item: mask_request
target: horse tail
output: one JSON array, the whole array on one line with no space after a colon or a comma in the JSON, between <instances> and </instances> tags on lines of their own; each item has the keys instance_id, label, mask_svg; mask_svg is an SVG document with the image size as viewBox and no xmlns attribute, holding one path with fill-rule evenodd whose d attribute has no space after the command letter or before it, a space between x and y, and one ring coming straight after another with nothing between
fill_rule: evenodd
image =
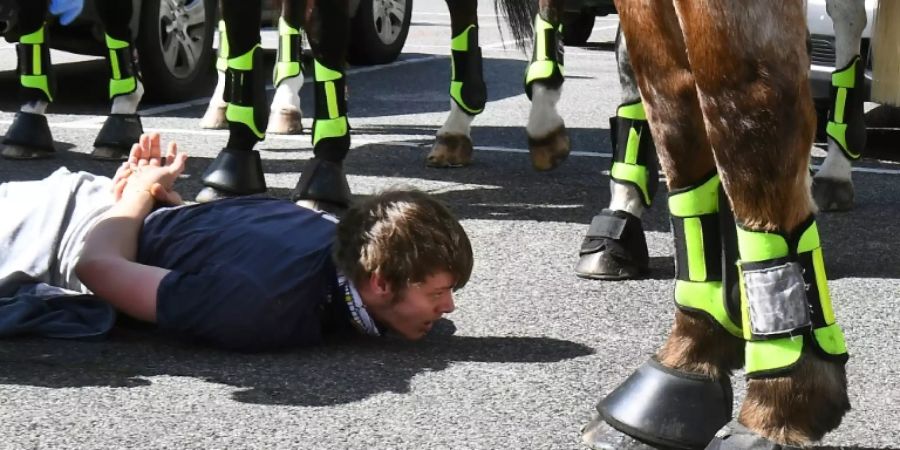
<instances>
[{"instance_id":1,"label":"horse tail","mask_svg":"<svg viewBox=\"0 0 900 450\"><path fill-rule=\"evenodd\" d=\"M518 47L524 50L529 47L533 36L533 30L532 25L534 18L537 13L537 0L495 0L495 11L506 20L513 37Z\"/></svg>"},{"instance_id":2,"label":"horse tail","mask_svg":"<svg viewBox=\"0 0 900 450\"><path fill-rule=\"evenodd\" d=\"M874 102L896 106L900 106L900 25L900 0L880 0L878 4L872 38L873 60L873 68L871 97Z\"/></svg>"}]
</instances>

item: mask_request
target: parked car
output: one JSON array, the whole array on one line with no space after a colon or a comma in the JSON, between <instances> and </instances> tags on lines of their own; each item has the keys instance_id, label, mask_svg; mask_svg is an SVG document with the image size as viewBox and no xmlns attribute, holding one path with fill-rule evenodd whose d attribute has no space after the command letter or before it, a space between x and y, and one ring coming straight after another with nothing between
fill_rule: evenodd
<instances>
[{"instance_id":1,"label":"parked car","mask_svg":"<svg viewBox=\"0 0 900 450\"><path fill-rule=\"evenodd\" d=\"M131 20L135 46L138 52L143 79L148 96L164 101L176 101L194 97L211 87L214 55L213 40L218 20L216 0L123 0L133 2L134 15ZM352 17L351 38L348 59L355 64L383 64L395 60L404 46L411 22L412 0L350 0ZM66 26L54 25L49 33L49 45L53 48L80 54L103 56L106 50L98 16L92 0L85 0L83 12L74 22ZM280 11L275 0L263 0L264 26L276 25ZM0 33L5 32L6 23L0 23Z\"/></svg>"}]
</instances>

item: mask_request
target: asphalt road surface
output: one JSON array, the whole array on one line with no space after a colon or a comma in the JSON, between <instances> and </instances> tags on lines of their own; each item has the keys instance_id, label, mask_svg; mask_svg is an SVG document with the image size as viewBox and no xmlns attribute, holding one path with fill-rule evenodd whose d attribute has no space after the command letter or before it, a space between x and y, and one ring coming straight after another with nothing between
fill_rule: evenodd
<instances>
[{"instance_id":1,"label":"asphalt road surface","mask_svg":"<svg viewBox=\"0 0 900 450\"><path fill-rule=\"evenodd\" d=\"M339 344L306 350L257 355L235 354L176 343L139 328L123 327L102 343L20 339L0 341L0 448L117 448L498 449L502 448L581 449L579 428L591 418L595 403L655 351L669 330L673 313L673 245L662 192L645 218L653 271L643 280L616 282L584 281L573 276L579 245L592 216L608 203L609 132L607 119L620 100L613 50L616 17L599 18L588 46L566 49L566 82L560 107L572 139L573 154L556 172L536 173L529 167L524 130L529 105L521 86L526 57L498 30L491 2L482 0L480 22L490 103L473 128L476 164L466 169L436 170L423 166L434 135L449 110L449 18L442 0L416 1L409 41L400 60L390 65L349 70L350 109L354 148L345 164L353 192L361 195L402 183L425 189L447 202L462 220L475 246L476 264L470 284L458 294L458 309L423 342L407 343L393 339ZM851 356L848 372L853 409L821 445L854 448L900 448L900 355L897 311L900 298L900 167L893 162L864 159L854 173L857 207L852 213L822 214L819 221L835 309L846 333ZM59 101L48 110L59 155L54 159L38 161L0 161L0 181L40 179L61 166L111 175L116 164L93 161L86 156L107 112L104 62L54 53L59 68ZM210 92L199 92L195 101L172 105L143 104L143 126L179 143L192 157L180 186L188 197L199 191L202 170L225 144L227 133L197 128ZM309 134L271 137L259 145L271 194L286 197L297 181L303 162L312 156ZM8 127L17 108L14 48L3 42L0 46L0 134ZM302 90L304 111L312 111L310 82ZM736 403L744 396L742 373L735 374ZM265 43L273 50L274 33L267 30Z\"/></svg>"}]
</instances>

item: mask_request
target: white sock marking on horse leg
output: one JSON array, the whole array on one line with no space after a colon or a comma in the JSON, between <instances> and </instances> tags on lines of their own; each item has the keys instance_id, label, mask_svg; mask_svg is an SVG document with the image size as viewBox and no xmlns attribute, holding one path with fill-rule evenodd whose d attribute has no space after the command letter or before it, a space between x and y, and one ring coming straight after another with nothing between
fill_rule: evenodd
<instances>
[{"instance_id":1,"label":"white sock marking on horse leg","mask_svg":"<svg viewBox=\"0 0 900 450\"><path fill-rule=\"evenodd\" d=\"M41 100L37 100L35 101L29 102L21 106L20 111L23 112L44 115L48 106L48 102Z\"/></svg>"},{"instance_id":2,"label":"white sock marking on horse leg","mask_svg":"<svg viewBox=\"0 0 900 450\"><path fill-rule=\"evenodd\" d=\"M552 132L556 130L564 124L562 117L557 112L556 106L561 96L561 88L557 89L551 89L544 86L539 83L532 84L532 104L526 129L528 136L539 139L546 137Z\"/></svg>"},{"instance_id":3,"label":"white sock marking on horse leg","mask_svg":"<svg viewBox=\"0 0 900 450\"><path fill-rule=\"evenodd\" d=\"M848 64L854 56L858 55L860 51L861 37L867 21L864 0L826 0L826 9L834 24L836 56L836 68L842 68ZM833 140L829 139L827 157L815 177L820 177L850 181L852 164Z\"/></svg>"},{"instance_id":4,"label":"white sock marking on horse leg","mask_svg":"<svg viewBox=\"0 0 900 450\"><path fill-rule=\"evenodd\" d=\"M129 94L116 96L113 100L113 103L111 109L111 114L135 114L139 105L141 99L144 93L144 89L142 83L138 80L135 91Z\"/></svg>"},{"instance_id":5,"label":"white sock marking on horse leg","mask_svg":"<svg viewBox=\"0 0 900 450\"><path fill-rule=\"evenodd\" d=\"M300 111L300 98L299 94L304 82L303 74L282 80L275 92L271 106L271 112L273 113L284 110L289 111Z\"/></svg>"},{"instance_id":6,"label":"white sock marking on horse leg","mask_svg":"<svg viewBox=\"0 0 900 450\"><path fill-rule=\"evenodd\" d=\"M625 211L640 219L645 209L641 199L641 195L635 187L630 185L616 182L611 179L610 184L611 199L608 209L615 210Z\"/></svg>"},{"instance_id":7,"label":"white sock marking on horse leg","mask_svg":"<svg viewBox=\"0 0 900 450\"><path fill-rule=\"evenodd\" d=\"M438 130L437 135L445 135L449 134L454 135L463 135L470 138L471 124L475 117L465 112L457 105L455 101L451 100L451 110L449 115L442 127Z\"/></svg>"}]
</instances>

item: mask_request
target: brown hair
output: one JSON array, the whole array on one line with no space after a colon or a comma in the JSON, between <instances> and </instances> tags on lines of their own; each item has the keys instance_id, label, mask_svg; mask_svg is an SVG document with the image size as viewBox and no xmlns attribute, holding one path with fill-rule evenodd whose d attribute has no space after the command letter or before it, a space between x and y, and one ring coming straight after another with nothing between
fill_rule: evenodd
<instances>
[{"instance_id":1,"label":"brown hair","mask_svg":"<svg viewBox=\"0 0 900 450\"><path fill-rule=\"evenodd\" d=\"M470 277L473 265L473 256L470 242L462 226L443 203L418 190L404 189L381 192L350 207L338 225L333 255L337 268L351 280L358 283L375 273L380 273L395 291L405 289L408 284L423 281L427 277L441 271L448 271L455 280L454 290L463 287Z\"/></svg>"}]
</instances>

